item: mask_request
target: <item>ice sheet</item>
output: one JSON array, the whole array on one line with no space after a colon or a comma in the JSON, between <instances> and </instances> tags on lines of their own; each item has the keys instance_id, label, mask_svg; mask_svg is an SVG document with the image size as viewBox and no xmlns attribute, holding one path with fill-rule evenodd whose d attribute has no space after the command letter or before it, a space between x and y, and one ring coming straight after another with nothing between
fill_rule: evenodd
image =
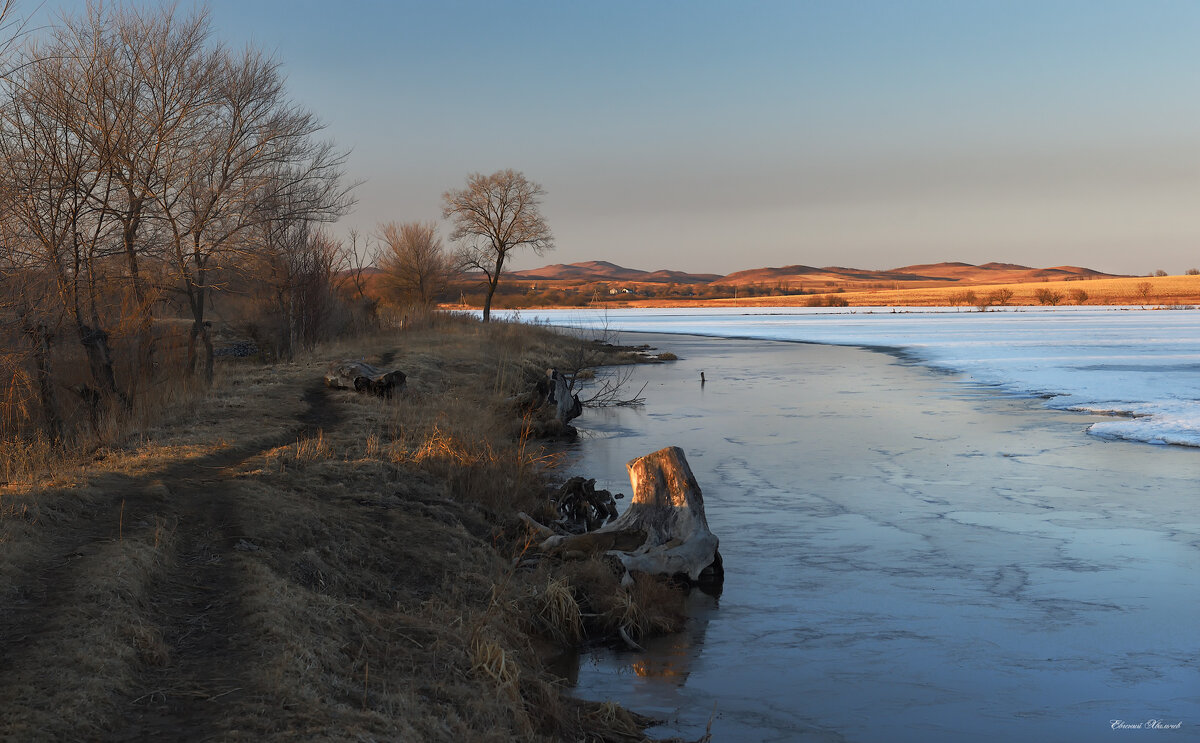
<instances>
[{"instance_id":1,"label":"ice sheet","mask_svg":"<svg viewBox=\"0 0 1200 743\"><path fill-rule=\"evenodd\" d=\"M772 308L697 310L690 309L540 310L497 315L591 330L657 332L735 338L751 338L890 348L924 364L965 374L973 380L1012 394L1044 396L1048 407L1092 412L1112 416L1092 425L1089 432L1100 437L1200 447L1200 311L1101 307L1065 308L1003 308L985 313L947 308L868 308L842 309Z\"/></svg>"},{"instance_id":2,"label":"ice sheet","mask_svg":"<svg viewBox=\"0 0 1200 743\"><path fill-rule=\"evenodd\" d=\"M621 338L678 354L678 362L635 367L634 390L644 384L645 407L586 411L576 422L583 437L569 468L610 490L629 493L625 462L666 445L682 446L704 494L709 524L720 539L726 575L720 602L694 591L686 632L645 641L646 653L599 649L584 657L572 677L582 698L615 700L667 722L653 733L696 740L711 726L714 741L928 742L1093 741L1133 734L1111 730L1112 721L1182 723L1182 731L1159 731L1171 739L1193 739L1200 720L1200 663L1194 629L1200 621L1199 522L1194 504L1200 452L1182 447L1154 447L1081 435L1093 415L1042 409L1040 401L1003 395L889 356L850 348L650 335Z\"/></svg>"}]
</instances>

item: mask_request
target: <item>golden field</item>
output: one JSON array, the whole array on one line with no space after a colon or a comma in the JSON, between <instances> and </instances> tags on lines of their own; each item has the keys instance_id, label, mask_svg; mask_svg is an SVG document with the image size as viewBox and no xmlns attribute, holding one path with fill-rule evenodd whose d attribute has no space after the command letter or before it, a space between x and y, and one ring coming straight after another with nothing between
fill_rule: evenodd
<instances>
[{"instance_id":1,"label":"golden field","mask_svg":"<svg viewBox=\"0 0 1200 743\"><path fill-rule=\"evenodd\" d=\"M648 300L617 303L605 301L604 306L649 307L710 306L723 307L737 306L754 307L772 306L789 307L809 305L816 297L844 299L848 306L946 306L955 304L974 305L973 301L962 301L963 295L970 291L978 298L984 298L998 291L1009 290L1013 296L1004 303L1011 305L1039 305L1038 292L1047 290L1061 296L1060 304L1160 306L1200 305L1200 275L1179 275L1162 277L1128 277L1101 279L1000 284L961 285L905 289L891 289L851 290L826 294L750 297L703 300ZM1078 291L1087 295L1082 301L1078 301Z\"/></svg>"}]
</instances>

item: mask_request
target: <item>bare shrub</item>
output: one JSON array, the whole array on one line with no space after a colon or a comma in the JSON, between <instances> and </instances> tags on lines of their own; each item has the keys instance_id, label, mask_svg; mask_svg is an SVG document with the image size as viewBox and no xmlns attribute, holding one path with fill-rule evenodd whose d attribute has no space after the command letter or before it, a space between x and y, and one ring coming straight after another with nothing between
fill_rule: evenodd
<instances>
[{"instance_id":1,"label":"bare shrub","mask_svg":"<svg viewBox=\"0 0 1200 743\"><path fill-rule=\"evenodd\" d=\"M1012 300L1014 293L1011 289L1002 288L991 291L988 296L990 304L1000 306L1007 306Z\"/></svg>"},{"instance_id":2,"label":"bare shrub","mask_svg":"<svg viewBox=\"0 0 1200 743\"><path fill-rule=\"evenodd\" d=\"M434 223L408 222L404 223L388 222L378 226L377 237L381 243L376 263L382 273L380 283L385 296L395 304L428 310L445 291L456 272L451 256L445 251Z\"/></svg>"},{"instance_id":3,"label":"bare shrub","mask_svg":"<svg viewBox=\"0 0 1200 743\"><path fill-rule=\"evenodd\" d=\"M1040 288L1035 291L1035 297L1041 305L1057 306L1062 301L1063 297L1062 293L1048 288Z\"/></svg>"}]
</instances>

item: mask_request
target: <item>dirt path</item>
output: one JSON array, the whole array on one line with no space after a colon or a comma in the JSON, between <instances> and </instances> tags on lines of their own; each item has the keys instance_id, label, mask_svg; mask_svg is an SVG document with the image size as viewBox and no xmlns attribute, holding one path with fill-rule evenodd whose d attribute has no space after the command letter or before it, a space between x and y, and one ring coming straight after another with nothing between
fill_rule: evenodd
<instances>
[{"instance_id":1,"label":"dirt path","mask_svg":"<svg viewBox=\"0 0 1200 743\"><path fill-rule=\"evenodd\" d=\"M243 565L237 552L256 548L244 539L236 476L240 468L263 453L337 425L341 416L319 383L303 390L305 408L288 434L217 451L201 458L180 460L139 476L103 472L92 477L89 486L100 494L77 503L72 514L46 530L38 552L27 556L20 580L5 593L0 630L0 699L19 702L25 718L0 710L0 735L59 735L39 724L39 715L65 705L77 707L67 719L87 719L85 738L104 740L204 740L230 733L231 711L259 696L247 674L254 642L242 620ZM62 664L64 657L85 658L94 653L95 666L90 675L73 677L67 685L46 669ZM138 655L126 658L108 651L106 639L124 631L133 632Z\"/></svg>"},{"instance_id":2,"label":"dirt path","mask_svg":"<svg viewBox=\"0 0 1200 743\"><path fill-rule=\"evenodd\" d=\"M112 741L204 739L223 732L229 720L228 709L256 697L256 690L242 671L255 660L247 652L254 646L241 622L240 588L244 583L235 552L258 547L245 539L239 516L235 478L239 466L264 452L337 425L340 416L320 383L305 388L303 399L307 407L298 418L299 426L288 435L247 448L227 450L199 462L176 465L163 475L181 509L171 516L177 520L179 549L169 575L157 585L150 599L172 660L163 667L150 669L141 680L144 693L133 699L118 716L113 732L105 737Z\"/></svg>"}]
</instances>

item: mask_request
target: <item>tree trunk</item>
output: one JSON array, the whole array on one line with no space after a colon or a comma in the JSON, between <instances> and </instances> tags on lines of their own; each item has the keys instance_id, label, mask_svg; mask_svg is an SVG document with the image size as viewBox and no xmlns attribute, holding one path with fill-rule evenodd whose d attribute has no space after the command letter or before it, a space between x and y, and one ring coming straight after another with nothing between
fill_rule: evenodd
<instances>
[{"instance_id":1,"label":"tree trunk","mask_svg":"<svg viewBox=\"0 0 1200 743\"><path fill-rule=\"evenodd\" d=\"M200 337L204 348L204 382L206 386L211 387L214 379L214 349L210 329L210 324L206 322L203 326Z\"/></svg>"},{"instance_id":2,"label":"tree trunk","mask_svg":"<svg viewBox=\"0 0 1200 743\"><path fill-rule=\"evenodd\" d=\"M81 343L84 347L93 381L102 394L116 397L128 409L129 401L121 392L116 384L111 351L108 342L108 334L103 330L98 328L94 329L81 323L78 327Z\"/></svg>"},{"instance_id":3,"label":"tree trunk","mask_svg":"<svg viewBox=\"0 0 1200 743\"><path fill-rule=\"evenodd\" d=\"M483 322L486 323L490 322L491 306L493 301L493 297L496 291L498 283L498 280L489 280L483 310Z\"/></svg>"},{"instance_id":4,"label":"tree trunk","mask_svg":"<svg viewBox=\"0 0 1200 743\"><path fill-rule=\"evenodd\" d=\"M194 377L197 363L196 348L200 332L194 322L188 333L187 353L184 370L186 377L190 378Z\"/></svg>"},{"instance_id":5,"label":"tree trunk","mask_svg":"<svg viewBox=\"0 0 1200 743\"><path fill-rule=\"evenodd\" d=\"M540 549L572 553L593 553L598 549L616 557L629 572L635 571L672 578L685 578L691 582L720 581L723 577L722 559L718 550L719 540L708 528L701 490L692 473L682 450L676 447L668 447L628 462L627 467L634 491L631 503L622 515L599 529L582 535L549 537L542 544Z\"/></svg>"},{"instance_id":6,"label":"tree trunk","mask_svg":"<svg viewBox=\"0 0 1200 743\"><path fill-rule=\"evenodd\" d=\"M38 323L36 328L28 329L34 341L34 355L39 397L47 429L53 442L58 443L62 438L62 422L58 414L53 383L50 355L50 334L45 323Z\"/></svg>"},{"instance_id":7,"label":"tree trunk","mask_svg":"<svg viewBox=\"0 0 1200 743\"><path fill-rule=\"evenodd\" d=\"M153 334L153 319L150 299L140 275L137 257L136 241L140 223L140 213L145 199L135 197L130 189L129 194L131 214L122 217L122 243L130 275L130 281L136 306L135 315L137 322L136 340L138 372L150 378L154 375L155 340Z\"/></svg>"},{"instance_id":8,"label":"tree trunk","mask_svg":"<svg viewBox=\"0 0 1200 743\"><path fill-rule=\"evenodd\" d=\"M504 248L497 251L496 262L492 273L489 277L488 287L483 312L483 322L487 324L490 320L491 307L503 268L505 253Z\"/></svg>"},{"instance_id":9,"label":"tree trunk","mask_svg":"<svg viewBox=\"0 0 1200 743\"><path fill-rule=\"evenodd\" d=\"M202 379L206 386L211 386L213 380L214 366L214 355L209 322L204 320L202 315L193 322L193 326L189 330L186 373L188 377L194 377L201 358L197 351L198 343L203 349L203 370Z\"/></svg>"}]
</instances>

